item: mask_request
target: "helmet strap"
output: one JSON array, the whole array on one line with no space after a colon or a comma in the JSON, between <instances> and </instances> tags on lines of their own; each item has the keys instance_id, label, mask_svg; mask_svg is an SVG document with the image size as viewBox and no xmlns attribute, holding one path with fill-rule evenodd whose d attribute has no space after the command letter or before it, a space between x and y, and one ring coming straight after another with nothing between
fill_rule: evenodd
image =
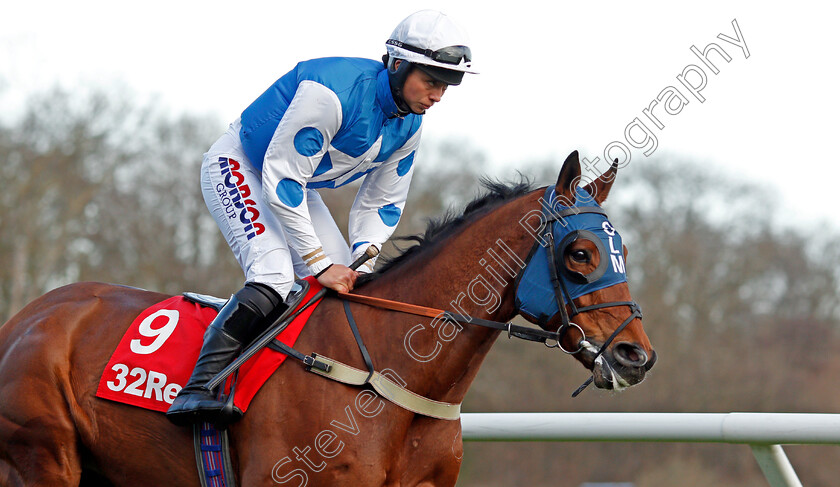
<instances>
[{"instance_id":1,"label":"helmet strap","mask_svg":"<svg viewBox=\"0 0 840 487\"><path fill-rule=\"evenodd\" d=\"M399 112L399 116L404 116L412 112L404 99L402 91L407 78L414 68L413 64L403 59L397 68L396 63L397 59L389 57L387 54L382 57L388 69L389 83L392 95Z\"/></svg>"}]
</instances>

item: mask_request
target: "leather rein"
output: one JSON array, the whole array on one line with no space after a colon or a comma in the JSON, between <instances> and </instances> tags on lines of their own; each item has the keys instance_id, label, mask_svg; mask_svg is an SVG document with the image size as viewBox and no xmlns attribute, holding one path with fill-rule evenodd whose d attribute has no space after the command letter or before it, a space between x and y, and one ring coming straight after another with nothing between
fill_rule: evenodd
<instances>
[{"instance_id":1,"label":"leather rein","mask_svg":"<svg viewBox=\"0 0 840 487\"><path fill-rule=\"evenodd\" d=\"M555 243L552 228L562 220L580 213L593 213L606 214L599 206L569 208L554 214L546 215L540 230L548 243L547 258L556 301L562 322L556 331L550 331L484 319L443 310L363 295L339 292L334 294L344 301L344 308L347 319L363 358L367 370L357 369L332 359L314 353L306 355L274 338L301 311L317 302L329 290L323 289L312 299L292 314L291 309L266 331L236 360L208 382L207 388L215 388L249 358L266 346L301 361L309 371L347 384L358 385L369 384L384 397L407 409L433 417L452 420L458 418L460 405L440 402L422 397L408 391L383 374L376 371L351 312L348 301L394 311L432 318L440 317L462 324L472 324L506 332L508 336L542 343L551 348L558 348L565 353L573 355L585 350L594 351L593 364L599 359L603 360L602 354L621 331L636 318L642 318L641 309L634 301L611 302L579 307L574 302L563 278L559 275L556 264ZM597 350L587 339L584 330L570 319L583 312L617 306L629 306L631 313ZM570 328L576 328L581 335L578 349L571 351L564 348L560 343ZM372 245L373 255L362 256L350 266L354 269L379 252ZM572 394L574 398L593 381L591 377ZM572 231L561 240L561 245L578 237ZM517 283L524 271L524 266L513 283ZM526 267L533 256L533 251L526 262ZM534 250L540 243L539 239L534 245ZM566 311L568 305L572 312Z\"/></svg>"},{"instance_id":2,"label":"leather rein","mask_svg":"<svg viewBox=\"0 0 840 487\"><path fill-rule=\"evenodd\" d=\"M337 296L341 299L366 305L419 316L433 318L442 317L451 321L463 324L473 324L507 332L509 337L514 337L546 344L550 348L557 348L558 344L549 344L551 340L557 341L558 333L516 325L510 322L504 323L451 312L440 309L416 305L380 298L350 293L338 292Z\"/></svg>"}]
</instances>

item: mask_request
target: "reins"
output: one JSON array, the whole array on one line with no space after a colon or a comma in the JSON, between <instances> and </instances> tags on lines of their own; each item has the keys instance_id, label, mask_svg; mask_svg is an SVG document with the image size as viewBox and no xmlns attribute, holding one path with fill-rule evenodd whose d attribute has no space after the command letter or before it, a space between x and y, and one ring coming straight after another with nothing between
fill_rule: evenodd
<instances>
[{"instance_id":1,"label":"reins","mask_svg":"<svg viewBox=\"0 0 840 487\"><path fill-rule=\"evenodd\" d=\"M516 325L510 322L504 323L451 312L440 309L421 306L375 297L349 293L337 292L337 296L341 299L384 309L431 318L442 317L451 321L463 324L472 324L507 332L509 337L515 337L531 341L543 343L552 348L558 345L546 343L549 339L555 341L559 338L558 332L552 332Z\"/></svg>"},{"instance_id":2,"label":"reins","mask_svg":"<svg viewBox=\"0 0 840 487\"><path fill-rule=\"evenodd\" d=\"M443 317L452 321L464 324L472 324L508 332L508 338L512 337L544 343L548 348L558 348L571 355L578 353L589 345L584 333L576 323L570 322L570 318L587 311L627 305L631 310L631 314L613 332L596 352L593 358L593 363L598 360L609 345L626 326L636 318L642 318L641 308L635 301L629 301L602 303L583 307L578 307L571 301L572 314L568 314L562 305L563 323L555 333L517 325L510 322L505 323L454 313L448 311L380 298L350 293L339 292L335 294L345 302L345 309L348 319L352 324L352 315L346 305L348 301L384 309L431 318ZM562 337L571 326L579 329L582 337L581 344L578 349L572 352L567 351L559 344ZM593 377L589 377L581 386L572 393L572 397L576 397L589 385L594 381ZM567 293L561 279L558 284ZM358 343L359 339L357 333L353 331ZM547 340L554 340L555 344L549 344Z\"/></svg>"},{"instance_id":3,"label":"reins","mask_svg":"<svg viewBox=\"0 0 840 487\"><path fill-rule=\"evenodd\" d=\"M471 324L506 332L508 336L541 343L571 355L577 354L585 349L594 353L593 365L604 360L603 353L620 333L635 319L642 317L641 309L635 301L618 301L577 307L566 283L567 275L561 276L558 269L553 229L555 225L566 226L564 219L587 213L606 215L599 206L572 207L556 211L543 207L543 220L540 231L547 245L546 254L550 280L561 321L556 332L479 318L436 308L421 306L377 297L341 292L329 292L342 300L347 319L363 358L367 370L361 370L315 353L306 355L274 339L290 320L281 319L262 334L243 354L208 383L207 388L215 388L248 358L266 346L301 361L308 371L345 383L357 385L369 384L384 397L407 409L426 415L443 419L457 419L460 405L444 403L419 396L407 390L375 370L349 306L349 302L430 318L441 318L460 324ZM598 348L588 341L584 330L571 320L580 313L617 306L629 306L631 313ZM571 328L576 328L581 335L578 349L571 351L565 349L560 342ZM587 230L568 232L560 241L561 252L572 240L586 238ZM537 240L525 265L514 281L514 287L517 287L538 246L545 244ZM372 245L368 250L369 254L363 255L350 266L354 269L379 252ZM592 276L572 275L574 283L581 281L589 283L601 278L595 271ZM574 398L595 380L593 375L572 394ZM303 307L311 306L329 291L325 288ZM547 201L552 201L553 187L546 190ZM521 315L521 308L517 301L516 310Z\"/></svg>"}]
</instances>

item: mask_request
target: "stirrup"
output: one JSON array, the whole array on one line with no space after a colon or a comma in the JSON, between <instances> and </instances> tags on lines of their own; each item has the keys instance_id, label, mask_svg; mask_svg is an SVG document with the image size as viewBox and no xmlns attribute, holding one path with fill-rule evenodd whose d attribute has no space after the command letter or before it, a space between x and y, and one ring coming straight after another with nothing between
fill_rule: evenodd
<instances>
[{"instance_id":1,"label":"stirrup","mask_svg":"<svg viewBox=\"0 0 840 487\"><path fill-rule=\"evenodd\" d=\"M219 398L224 404L219 411L217 416L213 422L214 427L219 430L225 430L231 424L240 421L245 414L239 408L234 405L236 379L235 375L231 382L230 393L226 396L222 394Z\"/></svg>"}]
</instances>

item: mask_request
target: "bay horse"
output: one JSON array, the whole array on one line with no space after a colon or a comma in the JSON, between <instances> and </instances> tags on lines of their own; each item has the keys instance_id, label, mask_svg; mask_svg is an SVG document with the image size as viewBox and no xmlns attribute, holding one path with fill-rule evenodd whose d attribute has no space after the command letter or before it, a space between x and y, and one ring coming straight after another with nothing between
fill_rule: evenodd
<instances>
[{"instance_id":1,"label":"bay horse","mask_svg":"<svg viewBox=\"0 0 840 487\"><path fill-rule=\"evenodd\" d=\"M169 296L133 288L100 283L77 283L55 289L29 304L0 329L0 486L140 485L198 486L191 430L170 425L163 414L94 397L105 364L135 316ZM228 428L237 485L455 486L463 450L459 420L440 420L416 414L384 400L368 388L353 387L313 375L293 361L282 365L255 396L244 418ZM545 212L543 196L552 188L558 200L573 203L584 194L575 189L581 174L576 151L564 162L556 186L534 191L526 184L486 183L490 192L467 206L464 214L431 224L421 240L358 286L358 294L442 309L453 308L482 320L508 321L521 309L517 288L523 271L512 273L513 262L531 262L536 268L550 267L547 261L531 260L536 239L552 236L534 231L538 227L564 231L559 222L546 219L539 226L531 221ZM410 391L442 402L460 403L500 330L466 324L435 324L414 315L357 303L349 304L376 367L398 377ZM557 344L593 371L595 386L620 389L641 382L656 358L625 280L565 301L557 315L548 320L525 315L550 332L566 326ZM315 311L295 346L307 354L311 350L364 369L363 358L349 329L342 301L330 294ZM564 275L596 275L610 255L581 229L566 245L549 245ZM584 188L599 206L609 193L616 167ZM609 240L610 254L626 254L619 244L617 250ZM491 258L509 252L509 260Z\"/></svg>"}]
</instances>

